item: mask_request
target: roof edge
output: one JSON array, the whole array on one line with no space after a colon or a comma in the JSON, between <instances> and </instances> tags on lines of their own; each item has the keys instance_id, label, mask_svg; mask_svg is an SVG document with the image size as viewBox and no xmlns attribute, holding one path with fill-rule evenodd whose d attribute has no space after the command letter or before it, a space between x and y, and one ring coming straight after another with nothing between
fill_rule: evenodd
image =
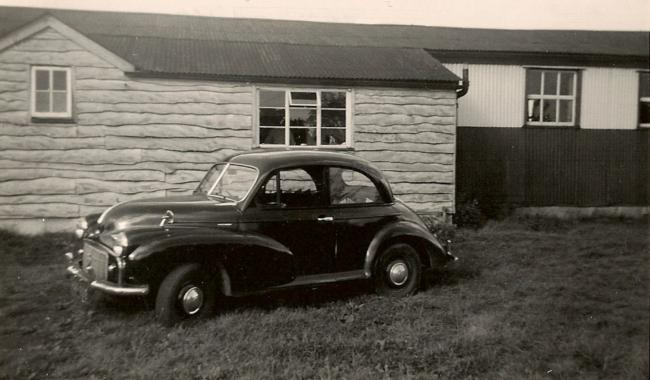
<instances>
[{"instance_id":1,"label":"roof edge","mask_svg":"<svg viewBox=\"0 0 650 380\"><path fill-rule=\"evenodd\" d=\"M647 68L650 63L650 57L645 55L592 54L552 52L553 51L541 52L495 51L473 51L426 49L427 52L442 63L508 64L523 65L547 65L552 66L567 65L590 66L608 66L620 68Z\"/></svg>"},{"instance_id":2,"label":"roof edge","mask_svg":"<svg viewBox=\"0 0 650 380\"><path fill-rule=\"evenodd\" d=\"M398 79L394 80L384 79L328 78L289 77L277 76L233 75L201 73L177 73L167 72L145 71L135 70L137 71L125 72L128 76L146 78L198 79L203 79L228 82L240 82L269 85L273 84L278 85L302 85L325 86L354 87L378 87L401 88L414 88L444 90L455 90L459 88L459 80L414 80Z\"/></svg>"}]
</instances>

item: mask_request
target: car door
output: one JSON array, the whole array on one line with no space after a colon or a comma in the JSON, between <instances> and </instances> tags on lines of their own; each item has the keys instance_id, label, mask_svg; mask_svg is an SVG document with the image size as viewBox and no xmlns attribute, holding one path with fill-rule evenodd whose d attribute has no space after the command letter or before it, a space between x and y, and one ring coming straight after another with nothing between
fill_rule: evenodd
<instances>
[{"instance_id":1,"label":"car door","mask_svg":"<svg viewBox=\"0 0 650 380\"><path fill-rule=\"evenodd\" d=\"M258 191L251 206L244 212L249 228L254 228L260 233L276 240L291 250L295 258L295 268L297 275L310 275L334 272L335 232L333 221L328 212L326 188L324 177L324 168L320 166L306 166L294 168L278 170L270 174Z\"/></svg>"},{"instance_id":2,"label":"car door","mask_svg":"<svg viewBox=\"0 0 650 380\"><path fill-rule=\"evenodd\" d=\"M329 167L326 176L328 187L328 200L330 204L330 213L335 223L337 244L335 252L335 270L339 272L358 270L363 268L366 252L371 241L382 227L398 218L399 212L394 209L390 200L384 198L370 178L356 169L340 167Z\"/></svg>"}]
</instances>

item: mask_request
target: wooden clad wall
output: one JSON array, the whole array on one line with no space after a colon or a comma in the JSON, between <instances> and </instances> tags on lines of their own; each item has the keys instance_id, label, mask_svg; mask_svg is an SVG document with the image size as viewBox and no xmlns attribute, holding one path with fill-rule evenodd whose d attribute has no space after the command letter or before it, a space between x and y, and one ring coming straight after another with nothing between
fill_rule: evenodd
<instances>
[{"instance_id":1,"label":"wooden clad wall","mask_svg":"<svg viewBox=\"0 0 650 380\"><path fill-rule=\"evenodd\" d=\"M354 105L355 150L359 156L375 163L387 176L392 185L394 193L418 212L440 215L443 211L453 212L455 187L456 99L456 94L452 91L406 90L356 89Z\"/></svg>"},{"instance_id":2,"label":"wooden clad wall","mask_svg":"<svg viewBox=\"0 0 650 380\"><path fill-rule=\"evenodd\" d=\"M250 149L252 142L252 90L250 85L207 82L143 80L126 77L123 73L53 30L48 29L0 53L0 224L5 227L21 225L21 229L39 231L38 220L46 219L43 228L55 230L71 226L70 219L93 212L99 212L116 202L142 197L182 193L194 188L210 164L230 154ZM73 109L74 124L34 124L29 119L29 72L31 64L73 66Z\"/></svg>"},{"instance_id":3,"label":"wooden clad wall","mask_svg":"<svg viewBox=\"0 0 650 380\"><path fill-rule=\"evenodd\" d=\"M650 130L619 131L615 130L542 129L475 128L458 127L458 167L457 171L458 191L461 198L478 199L487 213L498 212L503 205L531 207L554 206L600 207L605 206L650 206L648 188L650 170L648 145Z\"/></svg>"},{"instance_id":4,"label":"wooden clad wall","mask_svg":"<svg viewBox=\"0 0 650 380\"><path fill-rule=\"evenodd\" d=\"M14 228L31 232L72 229L77 217L103 210L116 202L138 198L188 193L193 189L208 167L230 154L251 149L253 137L254 88L251 84L132 78L50 28L0 52L0 228ZM456 98L453 91L374 89L354 89L353 113L355 154L377 163L387 174L397 195L420 212L439 214L444 211L453 211L454 187ZM60 65L72 68L73 105L73 124L33 123L29 113L30 65Z\"/></svg>"}]
</instances>

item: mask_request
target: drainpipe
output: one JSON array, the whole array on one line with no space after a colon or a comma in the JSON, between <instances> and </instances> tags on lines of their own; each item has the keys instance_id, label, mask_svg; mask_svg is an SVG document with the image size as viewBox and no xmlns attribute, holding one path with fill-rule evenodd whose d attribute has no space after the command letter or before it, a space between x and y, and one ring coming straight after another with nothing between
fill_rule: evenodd
<instances>
[{"instance_id":1,"label":"drainpipe","mask_svg":"<svg viewBox=\"0 0 650 380\"><path fill-rule=\"evenodd\" d=\"M460 98L467 94L467 93L469 89L469 83L470 85L469 79L468 68L464 67L462 71L462 79L459 83L459 88L456 89L457 97L458 98Z\"/></svg>"}]
</instances>

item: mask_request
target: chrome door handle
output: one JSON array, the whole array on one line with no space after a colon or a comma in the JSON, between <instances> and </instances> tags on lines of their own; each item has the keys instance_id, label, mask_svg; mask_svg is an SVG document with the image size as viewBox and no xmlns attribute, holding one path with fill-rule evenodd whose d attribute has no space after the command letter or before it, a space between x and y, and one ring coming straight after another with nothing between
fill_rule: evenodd
<instances>
[{"instance_id":1,"label":"chrome door handle","mask_svg":"<svg viewBox=\"0 0 650 380\"><path fill-rule=\"evenodd\" d=\"M320 222L331 222L335 219L333 217L329 216L322 216L324 217L319 217L316 219Z\"/></svg>"}]
</instances>

